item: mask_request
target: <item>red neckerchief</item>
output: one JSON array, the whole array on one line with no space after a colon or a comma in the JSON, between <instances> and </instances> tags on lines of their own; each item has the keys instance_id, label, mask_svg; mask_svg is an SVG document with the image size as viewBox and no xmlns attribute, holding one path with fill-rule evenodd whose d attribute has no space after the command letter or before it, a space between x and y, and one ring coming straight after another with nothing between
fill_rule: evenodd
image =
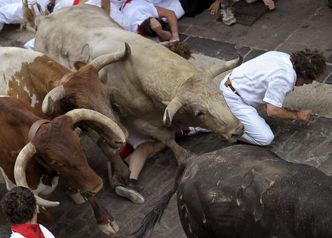
<instances>
[{"instance_id":1,"label":"red neckerchief","mask_svg":"<svg viewBox=\"0 0 332 238\"><path fill-rule=\"evenodd\" d=\"M27 238L45 238L40 228L39 224L14 224L16 225L12 225L11 228L12 232L14 232L18 233Z\"/></svg>"},{"instance_id":2,"label":"red neckerchief","mask_svg":"<svg viewBox=\"0 0 332 238\"><path fill-rule=\"evenodd\" d=\"M127 4L131 2L133 0L125 0L121 6L119 10L121 11L126 5Z\"/></svg>"},{"instance_id":3,"label":"red neckerchief","mask_svg":"<svg viewBox=\"0 0 332 238\"><path fill-rule=\"evenodd\" d=\"M80 0L74 0L73 5L74 6L79 4Z\"/></svg>"}]
</instances>

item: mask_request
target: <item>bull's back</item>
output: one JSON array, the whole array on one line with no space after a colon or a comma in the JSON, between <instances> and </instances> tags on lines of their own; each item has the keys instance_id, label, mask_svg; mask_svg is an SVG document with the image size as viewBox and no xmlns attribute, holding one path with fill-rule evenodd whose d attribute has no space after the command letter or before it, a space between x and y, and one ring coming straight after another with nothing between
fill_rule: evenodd
<instances>
[{"instance_id":1,"label":"bull's back","mask_svg":"<svg viewBox=\"0 0 332 238\"><path fill-rule=\"evenodd\" d=\"M15 84L19 86L19 82L20 78L25 77L28 72L23 70L23 66L27 64L32 63L38 56L42 56L42 54L38 52L33 51L20 48L12 47L0 47L0 76L1 74L0 81L0 94L4 95L8 94L10 89L9 86Z\"/></svg>"},{"instance_id":2,"label":"bull's back","mask_svg":"<svg viewBox=\"0 0 332 238\"><path fill-rule=\"evenodd\" d=\"M74 61L83 61L88 62L101 55L114 52L124 47L124 42L128 43L131 49L131 56L127 60L110 65L108 69L109 75L105 76L112 86L117 82L125 80L129 81L136 87L140 87L147 94L152 95L161 94L160 97L164 100L169 100L175 89L186 80L195 74L197 71L191 63L162 46L137 34L130 32L124 30L111 20L107 14L100 8L86 4L75 7L62 9L52 14L41 19L38 26L38 31L36 35L36 49L50 56L65 65L72 68Z\"/></svg>"}]
</instances>

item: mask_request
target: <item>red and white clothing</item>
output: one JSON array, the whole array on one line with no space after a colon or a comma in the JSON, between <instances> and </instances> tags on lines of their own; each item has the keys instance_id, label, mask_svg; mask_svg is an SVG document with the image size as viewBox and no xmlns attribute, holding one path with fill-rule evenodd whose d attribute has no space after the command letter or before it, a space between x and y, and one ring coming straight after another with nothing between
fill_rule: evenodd
<instances>
[{"instance_id":1,"label":"red and white clothing","mask_svg":"<svg viewBox=\"0 0 332 238\"><path fill-rule=\"evenodd\" d=\"M222 91L226 101L233 114L239 119L244 126L245 130L244 134L241 139L249 143L261 145L267 145L271 143L274 138L274 134L269 126L262 117L258 114L257 109L262 105L268 103L277 107L282 107L286 95L293 90L297 79L296 73L290 60L290 55L285 53L274 51L270 51L244 63L235 69L223 79L220 85L220 90ZM239 95L233 92L230 87L226 87L225 83L228 78L231 80L233 86Z\"/></svg>"},{"instance_id":2,"label":"red and white clothing","mask_svg":"<svg viewBox=\"0 0 332 238\"><path fill-rule=\"evenodd\" d=\"M178 20L179 19L183 16L184 16L185 12L180 1L178 0L145 0L147 1L154 4L156 6L171 10L174 12Z\"/></svg>"},{"instance_id":3,"label":"red and white clothing","mask_svg":"<svg viewBox=\"0 0 332 238\"><path fill-rule=\"evenodd\" d=\"M150 17L154 17L158 19L159 15L156 8L153 3L151 3L145 0L129 0L125 1L122 7L121 6L121 11L124 16L124 17L128 19L128 25L122 25L125 29L129 31L138 33L138 26L145 20Z\"/></svg>"},{"instance_id":4,"label":"red and white clothing","mask_svg":"<svg viewBox=\"0 0 332 238\"><path fill-rule=\"evenodd\" d=\"M7 24L16 24L21 23L23 19L22 0L0 0L0 23ZM38 0L38 2L42 8L43 12L46 8L47 3L48 5L49 0ZM32 4L36 2L36 0L28 0L28 4ZM37 15L40 14L38 10L35 5L35 11Z\"/></svg>"},{"instance_id":5,"label":"red and white clothing","mask_svg":"<svg viewBox=\"0 0 332 238\"><path fill-rule=\"evenodd\" d=\"M23 19L22 0L0 0L0 31L1 31L3 24L14 24L21 23ZM124 28L128 28L129 22L128 24L128 19L125 18L120 10L119 10L124 0L110 0L111 5L111 9L110 16L114 20ZM56 0L56 5L55 3L54 12L62 8L71 6L79 4L79 0ZM42 8L44 12L49 1L50 0L27 0L31 4L35 2L38 2ZM84 3L101 7L101 0L89 0ZM39 12L35 5L35 11L38 16Z\"/></svg>"},{"instance_id":6,"label":"red and white clothing","mask_svg":"<svg viewBox=\"0 0 332 238\"><path fill-rule=\"evenodd\" d=\"M11 226L12 233L10 237L11 238L55 238L54 236L47 228L40 224L16 224Z\"/></svg>"}]
</instances>

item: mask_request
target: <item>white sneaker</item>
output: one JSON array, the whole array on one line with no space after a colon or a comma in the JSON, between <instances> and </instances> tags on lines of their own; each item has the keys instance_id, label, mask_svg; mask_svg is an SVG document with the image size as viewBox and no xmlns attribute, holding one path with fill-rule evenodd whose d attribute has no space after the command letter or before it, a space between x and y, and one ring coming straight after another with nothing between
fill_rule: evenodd
<instances>
[{"instance_id":1,"label":"white sneaker","mask_svg":"<svg viewBox=\"0 0 332 238\"><path fill-rule=\"evenodd\" d=\"M209 130L204 128L196 127L189 127L189 129L188 127L189 131L187 135L189 136L192 135L199 133L203 133L212 132Z\"/></svg>"},{"instance_id":2,"label":"white sneaker","mask_svg":"<svg viewBox=\"0 0 332 238\"><path fill-rule=\"evenodd\" d=\"M267 8L271 11L275 9L275 7L276 9L275 4L273 0L263 0L263 1Z\"/></svg>"},{"instance_id":3,"label":"white sneaker","mask_svg":"<svg viewBox=\"0 0 332 238\"><path fill-rule=\"evenodd\" d=\"M220 15L221 13L223 23L229 26L236 23L236 19L234 15L233 11L231 7L229 7L225 9L221 9Z\"/></svg>"},{"instance_id":4,"label":"white sneaker","mask_svg":"<svg viewBox=\"0 0 332 238\"><path fill-rule=\"evenodd\" d=\"M0 23L0 32L1 32L4 26L4 23Z\"/></svg>"}]
</instances>

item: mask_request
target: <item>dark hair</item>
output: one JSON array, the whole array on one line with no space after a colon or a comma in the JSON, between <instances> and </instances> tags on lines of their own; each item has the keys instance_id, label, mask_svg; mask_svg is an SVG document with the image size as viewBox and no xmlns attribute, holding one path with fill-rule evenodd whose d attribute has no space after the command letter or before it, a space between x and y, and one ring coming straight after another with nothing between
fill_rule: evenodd
<instances>
[{"instance_id":1,"label":"dark hair","mask_svg":"<svg viewBox=\"0 0 332 238\"><path fill-rule=\"evenodd\" d=\"M152 29L150 23L150 19L154 17L150 17L146 19L145 19L139 26L141 32L144 36L155 37L157 36L156 32ZM169 30L169 26L167 22L166 22L160 18L155 18L161 25L162 29L167 31Z\"/></svg>"},{"instance_id":2,"label":"dark hair","mask_svg":"<svg viewBox=\"0 0 332 238\"><path fill-rule=\"evenodd\" d=\"M291 60L292 62L298 78L301 77L304 79L313 81L323 74L326 68L326 60L322 53L317 50L312 50L306 49L301 51L295 52L291 54Z\"/></svg>"},{"instance_id":3,"label":"dark hair","mask_svg":"<svg viewBox=\"0 0 332 238\"><path fill-rule=\"evenodd\" d=\"M12 224L21 224L31 220L35 212L36 208L36 200L32 192L27 188L18 186L12 189L5 194L1 201L1 206L3 211L6 215Z\"/></svg>"}]
</instances>

